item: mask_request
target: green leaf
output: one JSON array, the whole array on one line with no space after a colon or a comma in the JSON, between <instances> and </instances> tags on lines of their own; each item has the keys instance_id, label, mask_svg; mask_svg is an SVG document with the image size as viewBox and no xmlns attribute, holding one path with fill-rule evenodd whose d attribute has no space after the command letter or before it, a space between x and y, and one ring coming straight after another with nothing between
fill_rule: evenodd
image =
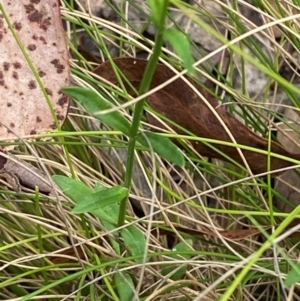
<instances>
[{"instance_id":1,"label":"green leaf","mask_svg":"<svg viewBox=\"0 0 300 301\"><path fill-rule=\"evenodd\" d=\"M133 300L133 296L135 291L135 287L131 275L125 272L121 272L123 273L116 273L114 277L114 282L115 282L119 297L121 301L129 301Z\"/></svg>"},{"instance_id":2,"label":"green leaf","mask_svg":"<svg viewBox=\"0 0 300 301\"><path fill-rule=\"evenodd\" d=\"M98 217L103 222L104 220L116 226L117 227L118 218L120 206L118 203L114 203L101 209L98 209L93 212L94 215Z\"/></svg>"},{"instance_id":3,"label":"green leaf","mask_svg":"<svg viewBox=\"0 0 300 301\"><path fill-rule=\"evenodd\" d=\"M110 241L113 248L118 255L120 255L121 254L120 247L119 243L115 240L114 239L110 234L108 237ZM105 220L107 219L102 219L104 220L101 220L103 226L107 231L111 231L115 229L116 227L116 226L112 224L107 221Z\"/></svg>"},{"instance_id":4,"label":"green leaf","mask_svg":"<svg viewBox=\"0 0 300 301\"><path fill-rule=\"evenodd\" d=\"M291 271L288 273L287 277L284 282L285 286L287 286L288 287L300 282L300 264L293 264Z\"/></svg>"},{"instance_id":5,"label":"green leaf","mask_svg":"<svg viewBox=\"0 0 300 301\"><path fill-rule=\"evenodd\" d=\"M187 266L186 265L182 266L173 273L172 272L179 266L175 263L172 264L168 265L166 265L162 270L162 275L166 276L167 275L171 273L170 279L174 281L180 280L185 274L187 270ZM178 251L178 253L182 252L183 251L189 251L193 249L186 244L192 245L192 241L193 240L190 239L186 240L186 243L182 242L178 243L172 251ZM190 260L190 256L185 254L186 255L181 255L179 256L175 255L171 255L169 256L175 259L181 260L184 258L188 260L189 258Z\"/></svg>"},{"instance_id":6,"label":"green leaf","mask_svg":"<svg viewBox=\"0 0 300 301\"><path fill-rule=\"evenodd\" d=\"M52 178L56 184L60 187L65 194L69 197L77 204L81 202L88 196L92 195L96 192L98 192L108 189L100 183L96 183L94 190L86 185L82 182L65 176L58 175L54 175ZM113 225L117 225L119 210L119 204L114 203L102 208L95 209L92 213L99 218L102 222L105 221Z\"/></svg>"},{"instance_id":7,"label":"green leaf","mask_svg":"<svg viewBox=\"0 0 300 301\"><path fill-rule=\"evenodd\" d=\"M103 226L107 231L111 231L117 228L117 224L119 211L119 204L115 203L107 206L101 209L97 209L92 213L100 219ZM108 236L109 239L113 248L119 256L121 254L120 247L119 243L115 240L114 240L112 236ZM107 189L105 186L98 182L99 183L96 183L94 188L95 192L99 192Z\"/></svg>"},{"instance_id":8,"label":"green leaf","mask_svg":"<svg viewBox=\"0 0 300 301\"><path fill-rule=\"evenodd\" d=\"M137 141L144 146L148 148L149 148L149 144L150 142L153 149L158 155L167 160L178 165L183 167L185 164L185 160L183 154L180 150L175 144L171 142L171 140L156 133L151 132L147 131L144 131L143 134L141 133L138 134Z\"/></svg>"},{"instance_id":9,"label":"green leaf","mask_svg":"<svg viewBox=\"0 0 300 301\"><path fill-rule=\"evenodd\" d=\"M132 225L129 226L121 230L121 235L124 241L125 245L130 251L132 255L143 255L146 249L146 240L142 232L136 227ZM141 258L136 260L137 263L142 263L143 259Z\"/></svg>"},{"instance_id":10,"label":"green leaf","mask_svg":"<svg viewBox=\"0 0 300 301\"><path fill-rule=\"evenodd\" d=\"M94 192L99 192L104 190L108 188L106 187L101 183L97 182L94 187Z\"/></svg>"},{"instance_id":11,"label":"green leaf","mask_svg":"<svg viewBox=\"0 0 300 301\"><path fill-rule=\"evenodd\" d=\"M178 56L182 59L184 66L188 71L190 73L192 73L193 69L194 58L193 58L190 46L190 42L185 34L173 28L169 28L171 29L167 29L164 33L164 36L169 43L171 44Z\"/></svg>"},{"instance_id":12,"label":"green leaf","mask_svg":"<svg viewBox=\"0 0 300 301\"><path fill-rule=\"evenodd\" d=\"M120 186L114 186L114 187L99 191L94 193L87 196L79 202L77 204L72 211L72 212L76 214L89 212L90 213L94 213L94 211L100 208L104 208L106 206L119 202L126 197L128 193L128 189L124 187Z\"/></svg>"},{"instance_id":13,"label":"green leaf","mask_svg":"<svg viewBox=\"0 0 300 301\"><path fill-rule=\"evenodd\" d=\"M94 91L86 88L78 87L66 87L61 89L62 92L77 101L85 108L87 112L95 116L99 120L110 126L114 129L118 130L127 135L129 135L129 130L131 126L128 120L120 113L116 111L110 113L104 114L95 114L98 112L109 109L114 108L111 104Z\"/></svg>"},{"instance_id":14,"label":"green leaf","mask_svg":"<svg viewBox=\"0 0 300 301\"><path fill-rule=\"evenodd\" d=\"M129 122L118 112L115 111L107 114L99 114L95 115L95 113L104 110L112 108L111 104L101 97L95 91L88 89L80 87L66 87L62 89L62 92L76 100L85 108L87 112L93 115L98 119L115 129L120 131L126 135L129 135L129 131L131 126ZM138 137L138 141L145 147L149 148L148 144L147 139L149 140L155 152L163 158L180 166L184 166L184 159L183 155L180 151L175 144L174 144L167 138L161 136L155 133L149 132L144 132L147 138L146 140L140 133Z\"/></svg>"},{"instance_id":15,"label":"green leaf","mask_svg":"<svg viewBox=\"0 0 300 301\"><path fill-rule=\"evenodd\" d=\"M186 239L186 241L185 242L181 242L176 245L172 250L173 251L178 251L178 253L183 252L194 250L190 247L193 245L193 241L190 239ZM191 258L191 256L186 254L180 255L182 254L179 254L182 259L182 257L186 259L188 259L187 260ZM175 255L174 255L175 257L177 256Z\"/></svg>"},{"instance_id":16,"label":"green leaf","mask_svg":"<svg viewBox=\"0 0 300 301\"><path fill-rule=\"evenodd\" d=\"M70 178L65 176L59 175L54 175L52 177L55 183L61 188L63 192L75 202L77 203L83 200L85 197L94 193L94 190L86 185L82 182L78 180Z\"/></svg>"},{"instance_id":17,"label":"green leaf","mask_svg":"<svg viewBox=\"0 0 300 301\"><path fill-rule=\"evenodd\" d=\"M163 2L167 0L148 0L148 3L152 13L151 16L153 22L155 26L159 28L161 25L161 18L163 18L162 12L164 3Z\"/></svg>"}]
</instances>

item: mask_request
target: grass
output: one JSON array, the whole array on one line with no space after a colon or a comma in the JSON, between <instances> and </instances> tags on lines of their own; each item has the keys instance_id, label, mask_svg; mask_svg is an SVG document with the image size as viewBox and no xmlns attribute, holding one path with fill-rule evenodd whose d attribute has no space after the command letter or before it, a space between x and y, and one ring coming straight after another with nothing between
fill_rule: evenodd
<instances>
[{"instance_id":1,"label":"grass","mask_svg":"<svg viewBox=\"0 0 300 301\"><path fill-rule=\"evenodd\" d=\"M67 120L61 130L50 134L53 140L28 142L51 175L69 177L59 197L42 195L37 191L26 190L19 194L3 187L0 193L0 292L1 300L167 300L298 300L298 283L286 290L283 281L298 259L299 253L298 238L286 237L285 232L288 223L299 217L299 209L289 212L279 212L274 200L277 193L269 176L263 179L239 170L231 164L204 158L191 149L186 139L182 139L186 166L179 168L163 160L152 151L125 138L121 132L100 122L76 103L72 102ZM297 62L285 48L288 44L295 52L299 51L298 32L298 20L291 14L290 7L300 5L299 1L286 4L274 1L280 7L276 9L266 1L256 0L253 9L260 9L280 26L283 36L276 40L272 37L273 32L265 26L259 27L236 11L237 1L222 6L228 17L216 17L200 6L194 7L179 1L171 2L175 7L222 42L218 50L205 52L186 35L194 50L202 53L197 58L194 77L203 82L208 79L220 85L213 92L223 105L258 134L274 139L279 124L289 122L271 103L283 90L290 102L283 105L298 109L299 84L279 76L281 63L288 60L296 66L291 72L297 77ZM77 35L85 31L102 51L99 57L109 58L109 46L114 45L119 56L133 56L140 50L150 55L156 44L126 22L126 4L119 13L120 24L93 17L75 7L73 1L62 1L62 16L66 25L71 57L72 84L93 89L112 103L127 121L134 122L133 106L124 106L123 99L132 100L123 89L119 90L96 78L91 72L93 65L79 53ZM129 190L130 203L123 202L123 210L117 203L85 214L75 214L71 211L84 198L124 183L126 172L130 168L125 185ZM249 91L249 66L254 66L262 71L261 88ZM39 161L25 144L20 143L14 153L23 159L34 164ZM164 48L159 58L174 66L179 66L178 56L169 48ZM217 64L228 65L226 74L209 62L209 58L223 51ZM217 22L222 22L230 32L230 42L218 31ZM259 229L261 234L245 237L243 229ZM237 238L224 238L222 230L236 231ZM180 227L198 230L198 234L184 233ZM125 165L130 148L134 163ZM163 136L183 138L175 133L168 133ZM274 51L272 56L262 50L262 42L269 52ZM147 127L146 120L140 115L142 127ZM264 30L264 34L258 38L256 33ZM143 102L138 102L136 106L143 108ZM187 28L177 28L184 33ZM275 231L268 231L273 225Z\"/></svg>"}]
</instances>

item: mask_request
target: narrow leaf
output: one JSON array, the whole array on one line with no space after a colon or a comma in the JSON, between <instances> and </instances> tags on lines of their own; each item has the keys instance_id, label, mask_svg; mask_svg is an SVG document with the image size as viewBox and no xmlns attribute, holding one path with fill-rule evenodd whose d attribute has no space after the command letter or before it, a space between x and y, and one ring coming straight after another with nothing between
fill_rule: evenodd
<instances>
[{"instance_id":1,"label":"narrow leaf","mask_svg":"<svg viewBox=\"0 0 300 301\"><path fill-rule=\"evenodd\" d=\"M146 246L146 241L144 236L142 232L136 227L132 225L131 225L121 230L121 235L124 240L125 245L130 251L132 255L140 255L144 254ZM136 260L137 263L142 263L143 259L141 258Z\"/></svg>"},{"instance_id":2,"label":"narrow leaf","mask_svg":"<svg viewBox=\"0 0 300 301\"><path fill-rule=\"evenodd\" d=\"M187 270L187 266L185 265L181 267L173 273L172 273L178 266L176 263L176 262L166 266L162 269L162 275L166 276L167 275L171 273L170 279L172 279L174 281L180 280L185 274ZM173 251L178 251L178 253L179 253L183 251L187 251L192 250L186 243L182 242L179 242L173 249ZM181 260L183 259L181 258L190 259L190 256L188 255L181 255L179 256L175 255L170 256L173 257L175 259ZM190 240L187 240L187 243L191 245L192 244L192 240L188 239Z\"/></svg>"},{"instance_id":3,"label":"narrow leaf","mask_svg":"<svg viewBox=\"0 0 300 301\"><path fill-rule=\"evenodd\" d=\"M167 160L180 166L184 166L185 162L183 154L175 144L171 142L168 138L162 136L156 133L145 131L142 136L141 132L138 136L137 141L148 148L149 148L149 143L150 143L154 151L163 158Z\"/></svg>"},{"instance_id":4,"label":"narrow leaf","mask_svg":"<svg viewBox=\"0 0 300 301\"><path fill-rule=\"evenodd\" d=\"M78 87L64 87L61 91L65 94L77 101L84 107L89 114L94 115L98 119L103 122L115 129L118 130L127 135L129 134L130 124L124 117L122 114L116 111L110 113L104 114L95 114L98 112L112 108L111 104L94 91L86 88Z\"/></svg>"},{"instance_id":5,"label":"narrow leaf","mask_svg":"<svg viewBox=\"0 0 300 301\"><path fill-rule=\"evenodd\" d=\"M117 226L118 217L119 213L119 204L115 203L114 203L102 208L100 208L93 211L93 215L97 216L100 219L103 226L107 231L110 231L114 230ZM117 254L121 255L120 247L119 243L115 240L114 240L112 236L109 236L109 239L113 248ZM107 189L105 186L100 183L96 183L94 188L95 192L99 192L104 190Z\"/></svg>"},{"instance_id":6,"label":"narrow leaf","mask_svg":"<svg viewBox=\"0 0 300 301\"><path fill-rule=\"evenodd\" d=\"M191 251L192 250L191 246L193 243L194 242L190 239L186 239L186 242L181 242L176 245L172 250L173 251L178 251L178 253L187 251ZM186 259L190 259L190 255L189 255L183 254L185 255L180 255L180 256L185 258Z\"/></svg>"},{"instance_id":7,"label":"narrow leaf","mask_svg":"<svg viewBox=\"0 0 300 301\"><path fill-rule=\"evenodd\" d=\"M117 224L119 212L119 207L120 207L118 203L113 203L115 204L111 204L103 208L99 208L99 209L93 211L93 214L99 218L102 222L105 221L106 221L116 226L117 228Z\"/></svg>"},{"instance_id":8,"label":"narrow leaf","mask_svg":"<svg viewBox=\"0 0 300 301\"><path fill-rule=\"evenodd\" d=\"M288 273L287 277L284 282L285 286L289 287L297 283L300 283L300 264L295 264L297 265L293 265L291 271Z\"/></svg>"},{"instance_id":9,"label":"narrow leaf","mask_svg":"<svg viewBox=\"0 0 300 301\"><path fill-rule=\"evenodd\" d=\"M162 3L165 1L159 0L148 0L149 7L151 8L152 14L151 12L151 17L153 22L156 27L160 27L161 22L161 18L163 17L161 12L164 4Z\"/></svg>"},{"instance_id":10,"label":"narrow leaf","mask_svg":"<svg viewBox=\"0 0 300 301\"><path fill-rule=\"evenodd\" d=\"M94 193L94 190L86 185L82 182L78 180L70 178L65 176L59 175L54 175L52 177L55 183L61 188L63 192L75 202L77 203L83 200L85 197Z\"/></svg>"},{"instance_id":11,"label":"narrow leaf","mask_svg":"<svg viewBox=\"0 0 300 301\"><path fill-rule=\"evenodd\" d=\"M132 279L130 275L131 274L125 273L127 272L123 272L121 273L116 273L114 277L114 281L116 285L119 297L121 301L129 301L133 300L134 290L135 292L135 287Z\"/></svg>"},{"instance_id":12,"label":"narrow leaf","mask_svg":"<svg viewBox=\"0 0 300 301\"><path fill-rule=\"evenodd\" d=\"M99 192L107 189L107 187L106 187L102 184L98 182L97 182L94 187L94 192Z\"/></svg>"},{"instance_id":13,"label":"narrow leaf","mask_svg":"<svg viewBox=\"0 0 300 301\"><path fill-rule=\"evenodd\" d=\"M102 110L108 109L113 107L106 100L102 98L95 92L91 90L85 88L77 87L69 87L61 89L63 92L71 97L76 100L84 106L88 113L93 114ZM151 143L154 150L156 152L161 156L166 159L181 166L185 165L184 164L184 158L182 154L176 146L168 139L154 133L149 132L145 132L145 134ZM95 115L95 117L112 127L122 132L127 135L129 134L130 125L128 121L118 112L111 112L113 113ZM140 135L138 139L141 144L149 148L149 145L146 139Z\"/></svg>"},{"instance_id":14,"label":"narrow leaf","mask_svg":"<svg viewBox=\"0 0 300 301\"><path fill-rule=\"evenodd\" d=\"M113 248L118 255L120 255L121 254L120 247L119 243L115 240L113 238L110 234L108 238L110 238L109 239ZM101 222L103 226L107 231L111 231L115 229L116 227L115 225L110 223L105 219L104 218ZM108 205L107 207L109 207Z\"/></svg>"},{"instance_id":15,"label":"narrow leaf","mask_svg":"<svg viewBox=\"0 0 300 301\"><path fill-rule=\"evenodd\" d=\"M62 189L62 191L76 203L80 203L86 197L102 190L103 188L106 189L100 182L95 185L95 191L91 188L87 186L82 182L65 176L58 175L54 175L52 178L57 185ZM103 208L99 208L93 211L92 213L99 218L102 222L105 221L116 226L118 218L119 206L118 204L111 204Z\"/></svg>"},{"instance_id":16,"label":"narrow leaf","mask_svg":"<svg viewBox=\"0 0 300 301\"><path fill-rule=\"evenodd\" d=\"M193 65L194 61L191 50L190 46L190 42L185 34L173 28L170 28L164 32L164 36L169 43L171 44L178 56L182 59L184 66L188 71L190 74L193 70Z\"/></svg>"},{"instance_id":17,"label":"narrow leaf","mask_svg":"<svg viewBox=\"0 0 300 301\"><path fill-rule=\"evenodd\" d=\"M94 213L94 211L100 208L103 208L108 205L119 202L127 196L128 191L129 190L124 187L120 186L114 186L116 187L108 188L109 189L99 191L89 195L84 198L79 202L78 203L72 211L72 212L76 214L89 212L90 213Z\"/></svg>"}]
</instances>

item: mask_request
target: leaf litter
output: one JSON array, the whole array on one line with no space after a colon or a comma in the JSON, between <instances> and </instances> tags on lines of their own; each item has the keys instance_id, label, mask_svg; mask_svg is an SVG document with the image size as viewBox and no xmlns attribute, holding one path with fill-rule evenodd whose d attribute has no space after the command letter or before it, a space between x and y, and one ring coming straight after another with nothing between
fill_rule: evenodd
<instances>
[{"instance_id":1,"label":"leaf litter","mask_svg":"<svg viewBox=\"0 0 300 301\"><path fill-rule=\"evenodd\" d=\"M206 104L182 78L178 78L166 86L152 94L147 99L148 102L155 111L184 128L198 137L231 143L233 142L220 121L212 111ZM265 151L269 151L269 140L259 136L255 133L222 107L214 96L213 96L193 80L189 79L189 82L198 90L214 109L215 111L231 132L237 144ZM115 64L135 89L138 89L147 64L147 60L127 57L113 59ZM199 154L206 157L219 159L227 161L230 158L243 165L243 160L236 147L232 146L217 144L213 145L218 149L218 151L199 141L190 141L194 148ZM255 174L263 173L268 171L268 156L258 152L247 150L241 150L252 172ZM158 64L150 89L153 89L163 84L176 75L173 71L163 64ZM118 84L118 80L110 62L106 61L94 70L95 74L110 82L115 85ZM278 143L271 141L270 146L270 152L289 158L300 160L300 154L291 153L285 149ZM278 173L282 169L294 164L278 157L270 157L271 163L270 170ZM164 126L147 112L148 122L157 127L164 128ZM177 133L184 134L184 132L174 125L169 124ZM138 96L126 83L124 83L129 92L134 96Z\"/></svg>"}]
</instances>

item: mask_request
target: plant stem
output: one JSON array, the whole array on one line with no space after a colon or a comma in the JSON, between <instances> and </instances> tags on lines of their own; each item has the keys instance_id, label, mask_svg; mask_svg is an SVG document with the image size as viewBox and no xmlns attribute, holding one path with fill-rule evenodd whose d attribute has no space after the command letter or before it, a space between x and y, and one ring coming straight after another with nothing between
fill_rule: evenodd
<instances>
[{"instance_id":1,"label":"plant stem","mask_svg":"<svg viewBox=\"0 0 300 301\"><path fill-rule=\"evenodd\" d=\"M119 227L124 225L126 213L126 208L130 190L131 186L132 177L134 162L134 154L137 136L139 129L140 121L142 117L145 101L145 99L141 99L135 106L133 117L132 125L130 129L129 138L128 153L127 157L126 170L124 182L124 186L128 189L128 196L121 201L119 214L118 225ZM139 95L145 94L149 89L152 79L153 78L160 55L163 44L163 40L165 25L165 20L167 15L168 1L164 1L164 4L162 8L161 15L160 23L156 25L155 45L153 49L153 52L147 64L141 83L139 90Z\"/></svg>"}]
</instances>

